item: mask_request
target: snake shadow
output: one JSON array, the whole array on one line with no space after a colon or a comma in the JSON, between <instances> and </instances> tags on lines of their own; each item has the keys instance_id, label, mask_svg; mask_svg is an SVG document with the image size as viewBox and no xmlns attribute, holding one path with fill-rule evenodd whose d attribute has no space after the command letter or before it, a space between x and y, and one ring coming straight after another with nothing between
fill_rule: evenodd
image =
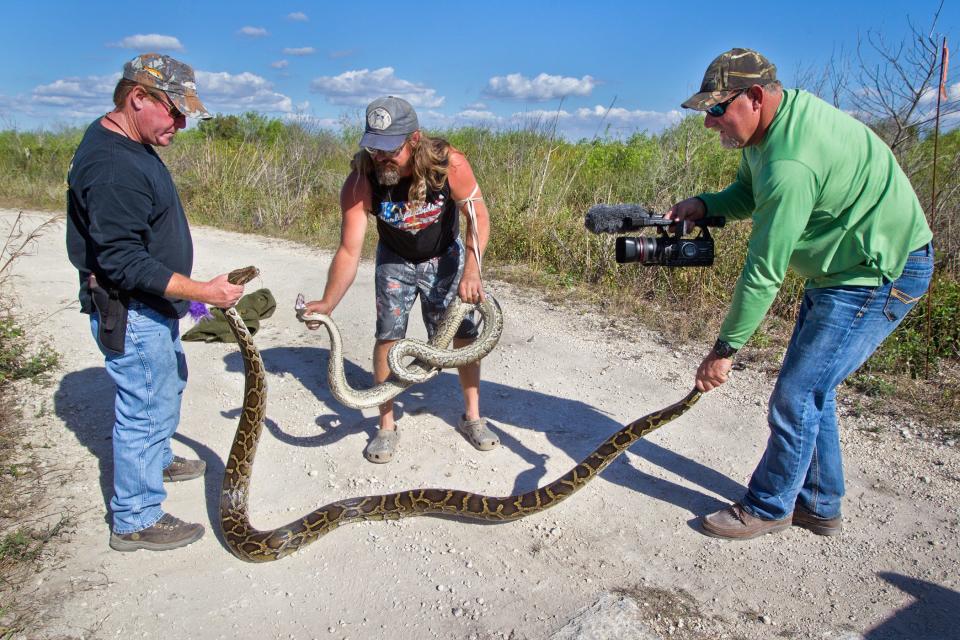
<instances>
[{"instance_id":1,"label":"snake shadow","mask_svg":"<svg viewBox=\"0 0 960 640\"><path fill-rule=\"evenodd\" d=\"M954 638L960 638L960 593L946 587L893 572L879 572L878 576L914 598L914 602L897 611L893 615L863 633L864 640L890 640L909 638L918 640Z\"/></svg>"},{"instance_id":2,"label":"snake shadow","mask_svg":"<svg viewBox=\"0 0 960 640\"><path fill-rule=\"evenodd\" d=\"M530 465L514 479L512 494L524 493L555 479L546 475L547 454L533 450L496 423L544 433L552 444L575 460L582 460L608 437L624 426L585 402L483 380L480 389L484 416L490 419L504 446ZM622 455L601 474L607 480L699 515L717 510L727 504L712 494L720 495L729 502L739 500L746 488L710 467L644 439L634 444L629 451L641 460ZM293 446L325 446L355 432L354 428L332 425L356 425L372 438L377 428L377 417L364 418L361 412L343 407L334 399L327 386L326 375L329 353L324 347L269 347L260 351L269 376L294 376L323 406L335 408L331 412L320 415L316 421L321 432L314 436L300 437L284 432L277 423L267 417L266 428L280 441ZM395 399L398 420L405 414L429 413L447 421L453 430L462 411L462 394L456 372L444 371L430 381L413 386ZM372 374L345 358L344 368L347 381L356 389L368 388L373 385ZM657 466L707 490L700 491L662 479L641 469L646 463ZM229 353L224 359L228 371L243 373L243 363L239 353ZM236 418L240 410L238 406L225 415ZM697 411L695 406L688 415L677 420L679 424ZM269 416L270 402L268 393L267 412Z\"/></svg>"},{"instance_id":3,"label":"snake shadow","mask_svg":"<svg viewBox=\"0 0 960 640\"><path fill-rule=\"evenodd\" d=\"M99 484L104 506L104 520L108 527L113 524L109 504L113 494L112 428L114 423L114 403L116 387L103 366L66 373L54 394L54 411L76 438L98 460ZM204 496L207 515L211 523L219 523L219 500L220 486L224 472L223 460L219 454L207 446L178 432L173 439L192 449L199 458L205 461L207 466L204 478ZM224 544L218 526L210 526L215 536ZM182 419L190 420L189 416L184 415Z\"/></svg>"}]
</instances>

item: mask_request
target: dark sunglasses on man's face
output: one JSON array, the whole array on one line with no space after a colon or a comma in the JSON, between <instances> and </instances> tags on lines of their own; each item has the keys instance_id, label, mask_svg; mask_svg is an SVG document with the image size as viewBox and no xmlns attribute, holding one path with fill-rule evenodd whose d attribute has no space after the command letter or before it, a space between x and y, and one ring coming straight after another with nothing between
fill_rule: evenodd
<instances>
[{"instance_id":1,"label":"dark sunglasses on man's face","mask_svg":"<svg viewBox=\"0 0 960 640\"><path fill-rule=\"evenodd\" d=\"M745 92L742 90L737 92L734 96L723 102L715 105L714 105L705 111L713 117L718 118L723 116L728 108L732 103L735 100Z\"/></svg>"},{"instance_id":2,"label":"dark sunglasses on man's face","mask_svg":"<svg viewBox=\"0 0 960 640\"><path fill-rule=\"evenodd\" d=\"M152 94L149 95L165 106L171 118L175 120L185 116L166 96L162 97Z\"/></svg>"}]
</instances>

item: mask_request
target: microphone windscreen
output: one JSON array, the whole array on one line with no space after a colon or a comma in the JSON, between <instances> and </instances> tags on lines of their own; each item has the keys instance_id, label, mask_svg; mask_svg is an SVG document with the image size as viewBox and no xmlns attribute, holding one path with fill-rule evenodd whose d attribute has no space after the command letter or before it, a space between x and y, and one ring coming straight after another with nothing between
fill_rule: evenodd
<instances>
[{"instance_id":1,"label":"microphone windscreen","mask_svg":"<svg viewBox=\"0 0 960 640\"><path fill-rule=\"evenodd\" d=\"M643 221L653 216L649 210L639 204L598 204L591 207L588 211L585 218L585 227L594 234L605 233L620 233L639 229L644 226Z\"/></svg>"}]
</instances>

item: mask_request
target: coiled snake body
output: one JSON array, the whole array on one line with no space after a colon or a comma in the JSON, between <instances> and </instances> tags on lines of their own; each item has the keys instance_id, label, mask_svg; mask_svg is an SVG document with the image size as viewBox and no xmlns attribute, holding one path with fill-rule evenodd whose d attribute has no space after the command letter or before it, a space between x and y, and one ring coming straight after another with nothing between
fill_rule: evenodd
<instances>
[{"instance_id":1,"label":"coiled snake body","mask_svg":"<svg viewBox=\"0 0 960 640\"><path fill-rule=\"evenodd\" d=\"M457 296L447 310L435 334L428 343L407 339L398 341L388 352L388 365L394 377L366 390L354 390L346 380L343 367L342 340L339 331L330 317L320 314L299 313L300 320L320 322L327 331L331 342L328 370L328 382L332 395L342 404L351 408L360 409L377 406L394 397L413 384L429 380L438 374L441 368L459 367L485 357L496 345L502 333L503 325L501 310L496 300L489 294L483 302L476 304L464 303ZM452 341L464 317L473 310L478 310L483 318L483 328L475 340L465 348L450 350L446 348ZM405 357L415 357L414 362L406 366L402 362Z\"/></svg>"},{"instance_id":2,"label":"coiled snake body","mask_svg":"<svg viewBox=\"0 0 960 640\"><path fill-rule=\"evenodd\" d=\"M695 389L680 401L635 420L612 435L594 451L567 473L547 485L519 495L496 497L449 489L415 489L388 494L344 499L327 504L283 526L270 530L258 530L251 525L248 513L249 488L254 459L265 416L266 396L266 377L262 360L249 332L234 308L224 310L229 325L238 342L244 364L245 378L244 403L238 426L225 468L220 505L220 522L224 540L231 552L243 561L266 562L283 558L342 525L359 521L393 519L422 515L441 514L487 521L511 521L542 511L563 501L595 477L636 441L686 412L699 399L700 393ZM231 282L242 284L256 276L256 269L249 267L230 273Z\"/></svg>"}]
</instances>

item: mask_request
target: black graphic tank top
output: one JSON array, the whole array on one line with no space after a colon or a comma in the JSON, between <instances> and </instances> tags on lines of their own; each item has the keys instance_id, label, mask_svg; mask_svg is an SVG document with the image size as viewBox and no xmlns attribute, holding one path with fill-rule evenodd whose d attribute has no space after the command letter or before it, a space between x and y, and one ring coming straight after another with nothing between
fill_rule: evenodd
<instances>
[{"instance_id":1,"label":"black graphic tank top","mask_svg":"<svg viewBox=\"0 0 960 640\"><path fill-rule=\"evenodd\" d=\"M456 204L450 192L449 184L445 181L441 190L435 191L428 189L425 202L411 206L407 199L412 178L404 178L396 185L387 187L379 185L375 178L371 179L373 212L377 218L377 227L380 240L395 253L412 262L421 262L442 254L459 236L459 217Z\"/></svg>"}]
</instances>

